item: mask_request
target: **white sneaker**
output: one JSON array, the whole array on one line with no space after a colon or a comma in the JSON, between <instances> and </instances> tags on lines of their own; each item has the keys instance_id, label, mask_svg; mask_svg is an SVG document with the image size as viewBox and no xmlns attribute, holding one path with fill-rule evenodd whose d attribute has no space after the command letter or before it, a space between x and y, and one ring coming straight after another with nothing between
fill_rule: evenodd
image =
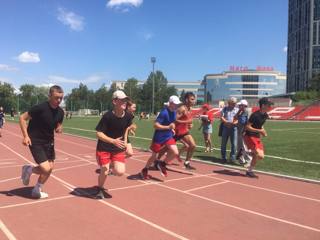
<instances>
[{"instance_id":1,"label":"white sneaker","mask_svg":"<svg viewBox=\"0 0 320 240\"><path fill-rule=\"evenodd\" d=\"M30 165L24 165L22 168L22 172L21 177L22 181L25 186L29 185L30 177L32 173L32 166Z\"/></svg>"},{"instance_id":2,"label":"white sneaker","mask_svg":"<svg viewBox=\"0 0 320 240\"><path fill-rule=\"evenodd\" d=\"M246 164L247 163L246 160L245 160L243 155L241 155L239 159L239 163L242 165Z\"/></svg>"},{"instance_id":3,"label":"white sneaker","mask_svg":"<svg viewBox=\"0 0 320 240\"><path fill-rule=\"evenodd\" d=\"M31 193L31 195L33 198L40 199L48 198L50 196L46 193L41 191L38 191L34 188Z\"/></svg>"}]
</instances>

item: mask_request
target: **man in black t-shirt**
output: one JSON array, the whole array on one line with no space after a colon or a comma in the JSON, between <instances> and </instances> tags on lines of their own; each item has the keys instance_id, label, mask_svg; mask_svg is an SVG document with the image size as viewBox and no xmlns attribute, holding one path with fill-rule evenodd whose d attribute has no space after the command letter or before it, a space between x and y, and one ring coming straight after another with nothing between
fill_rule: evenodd
<instances>
[{"instance_id":1,"label":"man in black t-shirt","mask_svg":"<svg viewBox=\"0 0 320 240\"><path fill-rule=\"evenodd\" d=\"M34 173L39 175L38 181L31 193L32 197L37 198L47 198L48 194L42 191L43 185L48 179L53 169L55 156L54 141L54 132L58 133L62 133L62 124L64 115L64 111L59 106L63 98L63 91L60 86L54 85L49 89L49 100L43 103L34 106L27 112L23 113L20 117L20 126L23 136L23 144L29 147L33 157L38 166L34 167L30 165L23 166L21 178L25 186L29 184L31 174Z\"/></svg>"},{"instance_id":2,"label":"man in black t-shirt","mask_svg":"<svg viewBox=\"0 0 320 240\"><path fill-rule=\"evenodd\" d=\"M251 150L252 155L252 159L250 165L247 170L246 175L250 177L257 177L253 172L253 168L255 167L257 160L264 159L264 147L261 141L261 136L267 137L267 133L263 126L268 117L267 111L269 111L271 106L273 103L268 100L268 98L260 98L259 103L260 109L252 114L249 119L245 129L246 129L244 139L245 144L247 149Z\"/></svg>"},{"instance_id":3,"label":"man in black t-shirt","mask_svg":"<svg viewBox=\"0 0 320 240\"><path fill-rule=\"evenodd\" d=\"M110 163L113 162L113 174L120 176L125 173L125 164L126 148L127 142L124 138L125 132L130 130L132 126L133 115L127 112L126 110L128 98L124 92L120 90L116 90L113 94L112 98L113 110L107 112L103 116L96 127L98 142L97 141L96 155L97 161L100 167L100 173L98 179L98 190L95 198L103 199L104 198L109 198L112 196L105 192L104 185L105 181L109 172Z\"/></svg>"}]
</instances>

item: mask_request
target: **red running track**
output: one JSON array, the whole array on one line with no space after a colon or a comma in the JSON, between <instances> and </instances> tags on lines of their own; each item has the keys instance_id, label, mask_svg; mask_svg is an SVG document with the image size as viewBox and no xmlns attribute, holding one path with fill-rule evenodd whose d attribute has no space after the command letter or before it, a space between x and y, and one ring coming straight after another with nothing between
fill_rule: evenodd
<instances>
[{"instance_id":1,"label":"red running track","mask_svg":"<svg viewBox=\"0 0 320 240\"><path fill-rule=\"evenodd\" d=\"M31 186L23 186L20 179L21 165L33 162L29 149L21 144L22 138L17 125L8 123L3 130L3 136L0 140L0 239L48 239L127 239L220 239L260 239L265 240L278 239L303 240L320 239L320 185L260 174L258 179L245 178L242 172L212 165L194 162L197 172L187 172L180 166L170 166L169 176L165 179L156 171L151 172L155 179L149 181L141 181L138 175L150 154L146 152L136 151L134 157L127 160L127 175L120 177L112 176L108 177L106 185L113 198L104 200L97 200L87 197L82 193L90 193L97 180L95 156L95 141L67 135L56 135L56 149L57 157L54 172L44 188L50 194L47 200L35 200L30 197L31 187L36 182L36 176L31 176Z\"/></svg>"}]
</instances>

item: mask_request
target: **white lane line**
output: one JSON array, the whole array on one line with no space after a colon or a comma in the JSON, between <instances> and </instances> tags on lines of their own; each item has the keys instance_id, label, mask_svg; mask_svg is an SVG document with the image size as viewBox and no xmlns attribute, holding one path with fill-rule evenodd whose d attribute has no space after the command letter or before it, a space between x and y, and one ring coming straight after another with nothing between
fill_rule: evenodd
<instances>
[{"instance_id":1,"label":"white lane line","mask_svg":"<svg viewBox=\"0 0 320 240\"><path fill-rule=\"evenodd\" d=\"M272 176L284 178L301 181L315 183L320 183L320 181L318 180L311 179L298 177L287 175L264 171L260 170L256 170L257 172ZM200 159L192 158L193 161L198 162L204 163L210 165L220 166L229 168L234 169L238 169L243 170L243 168L242 167L228 166L222 165L224 164L210 162L206 161ZM66 135L68 135L79 138L86 139L91 141L95 141L96 139L68 133L63 134ZM147 152L149 151L143 148L135 147L135 149L138 149L145 152ZM290 160L297 161L294 159L290 159L288 158L284 160L292 161ZM311 164L316 163L314 164L318 164L318 162L311 162ZM302 160L296 160L299 161L304 161ZM216 150L219 150L217 147ZM284 159L282 158L280 157L280 159ZM310 161L306 161L309 162L310 164Z\"/></svg>"},{"instance_id":2,"label":"white lane line","mask_svg":"<svg viewBox=\"0 0 320 240\"><path fill-rule=\"evenodd\" d=\"M166 188L185 194L198 198L214 203L237 210L255 215L280 222L284 223L298 227L317 232L320 232L320 229L314 228L306 225L300 224L282 219L280 218L274 217L261 213L247 209L239 207L234 205L219 201L215 200L205 197L195 194L188 192L187 192L171 187L161 184L156 184L159 186Z\"/></svg>"},{"instance_id":3,"label":"white lane line","mask_svg":"<svg viewBox=\"0 0 320 240\"><path fill-rule=\"evenodd\" d=\"M13 180L19 179L22 177L18 176L20 177L16 177L7 179L0 180L0 183L7 182Z\"/></svg>"},{"instance_id":4,"label":"white lane line","mask_svg":"<svg viewBox=\"0 0 320 240\"><path fill-rule=\"evenodd\" d=\"M0 209L4 209L18 207L24 206L37 204L53 201L65 199L71 198L76 196L70 195L66 195L64 196L63 196L52 198L37 200L32 201L28 202L21 203L8 205L4 206L1 206Z\"/></svg>"},{"instance_id":5,"label":"white lane line","mask_svg":"<svg viewBox=\"0 0 320 240\"><path fill-rule=\"evenodd\" d=\"M2 231L6 236L9 240L16 240L15 236L11 233L11 232L6 226L0 218L0 228Z\"/></svg>"},{"instance_id":6,"label":"white lane line","mask_svg":"<svg viewBox=\"0 0 320 240\"><path fill-rule=\"evenodd\" d=\"M267 188L260 187L256 187L251 185L237 182L233 181L229 181L232 183L241 185L253 188L258 188L262 190L263 190L280 194L290 196L299 198L303 199L308 200L319 202L320 200L318 199L311 198L300 195L292 194L284 192L271 189ZM178 168L170 167L171 168L174 170L179 171L183 173L187 173L190 174L190 172L179 169ZM137 161L142 162L144 162L145 164L146 161L134 157L129 158ZM192 174L202 176L207 176L205 175L199 174L194 172L192 172ZM225 179L216 177L212 177L219 180L225 181ZM69 143L73 143L74 142L68 141ZM206 163L208 162L202 161L200 161ZM78 158L82 159L79 157L78 157ZM65 153L64 151L63 153Z\"/></svg>"},{"instance_id":7,"label":"white lane line","mask_svg":"<svg viewBox=\"0 0 320 240\"><path fill-rule=\"evenodd\" d=\"M292 194L280 191L275 190L262 187L260 187L248 184L233 181L229 181L230 183L247 187L257 189L262 190L279 194L283 195L290 196L302 199L307 200L318 202L320 202L320 199L318 199L307 197L300 195ZM207 177L219 180L225 180L222 178L220 178L212 176L207 176Z\"/></svg>"},{"instance_id":8,"label":"white lane line","mask_svg":"<svg viewBox=\"0 0 320 240\"><path fill-rule=\"evenodd\" d=\"M0 169L13 168L22 167L23 165L24 164L20 165L13 165L5 166L1 166Z\"/></svg>"},{"instance_id":9,"label":"white lane line","mask_svg":"<svg viewBox=\"0 0 320 240\"><path fill-rule=\"evenodd\" d=\"M283 195L289 196L311 201L320 202L320 199L318 199L307 197L300 195L287 193L285 192L275 190L267 188L259 187L252 185L247 184L228 180L228 182L239 185L246 186L246 187L258 189ZM191 172L194 174L192 175L196 175L200 176L207 177L223 181L227 181L225 179L213 176L217 174L207 174L207 175L195 173L196 172ZM176 171L179 171L183 173L191 173L180 169L172 167L169 167L172 169ZM146 162L145 161L138 159L132 157L132 159L142 162Z\"/></svg>"},{"instance_id":10,"label":"white lane line","mask_svg":"<svg viewBox=\"0 0 320 240\"><path fill-rule=\"evenodd\" d=\"M12 161L8 162L0 162L0 165L11 165L15 163L15 161Z\"/></svg>"},{"instance_id":11,"label":"white lane line","mask_svg":"<svg viewBox=\"0 0 320 240\"><path fill-rule=\"evenodd\" d=\"M85 163L87 164L76 165L68 167L54 169L53 172L61 171L65 170L70 169L81 167L90 165L93 163Z\"/></svg>"},{"instance_id":12,"label":"white lane line","mask_svg":"<svg viewBox=\"0 0 320 240\"><path fill-rule=\"evenodd\" d=\"M229 183L229 181L222 181L222 182L211 184L204 186L199 187L190 189L188 190L183 191L186 192L186 193L202 189L210 187L219 185L227 183Z\"/></svg>"},{"instance_id":13,"label":"white lane line","mask_svg":"<svg viewBox=\"0 0 320 240\"><path fill-rule=\"evenodd\" d=\"M186 238L172 231L152 222L147 220L132 213L128 211L110 203L104 201L104 200L100 200L98 201L125 214L146 224L163 232L178 239L184 240L188 240L188 238ZM56 179L57 180L68 189L72 191L75 191L76 187L69 183L54 175L51 175L51 177ZM0 144L21 158L30 163L32 162L30 161L20 154L8 146L0 142Z\"/></svg>"}]
</instances>

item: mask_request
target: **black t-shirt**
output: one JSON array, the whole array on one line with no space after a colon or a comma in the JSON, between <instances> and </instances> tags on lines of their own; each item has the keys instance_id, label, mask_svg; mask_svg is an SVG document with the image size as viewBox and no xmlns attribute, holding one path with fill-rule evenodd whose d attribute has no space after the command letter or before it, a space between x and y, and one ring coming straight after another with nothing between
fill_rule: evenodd
<instances>
[{"instance_id":1,"label":"black t-shirt","mask_svg":"<svg viewBox=\"0 0 320 240\"><path fill-rule=\"evenodd\" d=\"M132 123L133 115L127 112L126 111L123 117L118 117L111 111L106 112L103 116L96 127L96 131L101 132L102 132L107 136L111 138L116 138L123 137L128 126L129 127ZM108 143L105 142L98 139L97 147L97 151L116 152L120 152L125 150L119 148L112 144Z\"/></svg>"},{"instance_id":2,"label":"black t-shirt","mask_svg":"<svg viewBox=\"0 0 320 240\"><path fill-rule=\"evenodd\" d=\"M253 113L252 114L249 119L248 122L253 124L251 126L256 129L262 129L262 127L265 122L268 118L268 114L265 112L266 113L262 113L261 111L257 111ZM256 132L253 132L246 130L246 135L251 136L261 137L260 136L260 134Z\"/></svg>"},{"instance_id":3,"label":"black t-shirt","mask_svg":"<svg viewBox=\"0 0 320 240\"><path fill-rule=\"evenodd\" d=\"M38 105L33 106L28 112L31 117L31 119L29 122L27 131L33 145L34 144L44 144L52 142L54 139L54 131L58 123L63 123L64 111L59 107L55 108L55 109L50 106L49 102L45 102Z\"/></svg>"}]
</instances>

